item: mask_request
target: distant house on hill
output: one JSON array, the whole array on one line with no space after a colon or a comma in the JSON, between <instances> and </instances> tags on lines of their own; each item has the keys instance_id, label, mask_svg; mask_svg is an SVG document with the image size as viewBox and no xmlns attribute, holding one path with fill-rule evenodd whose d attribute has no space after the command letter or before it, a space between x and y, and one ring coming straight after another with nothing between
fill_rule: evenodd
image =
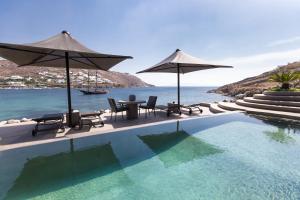
<instances>
[{"instance_id":1,"label":"distant house on hill","mask_svg":"<svg viewBox=\"0 0 300 200\"><path fill-rule=\"evenodd\" d=\"M21 80L24 78L21 76L17 75L13 75L8 78L11 80Z\"/></svg>"},{"instance_id":2,"label":"distant house on hill","mask_svg":"<svg viewBox=\"0 0 300 200\"><path fill-rule=\"evenodd\" d=\"M27 86L22 82L18 81L10 81L6 83L8 84L8 85L13 88L22 88Z\"/></svg>"},{"instance_id":3,"label":"distant house on hill","mask_svg":"<svg viewBox=\"0 0 300 200\"><path fill-rule=\"evenodd\" d=\"M59 79L58 78L57 83L61 84L65 83L65 80L63 79Z\"/></svg>"}]
</instances>

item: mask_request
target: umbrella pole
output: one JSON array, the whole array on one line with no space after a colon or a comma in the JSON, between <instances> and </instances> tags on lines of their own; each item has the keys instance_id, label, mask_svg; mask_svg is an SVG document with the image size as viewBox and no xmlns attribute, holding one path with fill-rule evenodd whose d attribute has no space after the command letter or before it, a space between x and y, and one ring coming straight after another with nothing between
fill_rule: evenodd
<instances>
[{"instance_id":1,"label":"umbrella pole","mask_svg":"<svg viewBox=\"0 0 300 200\"><path fill-rule=\"evenodd\" d=\"M90 80L89 69L88 71L88 93L90 89Z\"/></svg>"},{"instance_id":2,"label":"umbrella pole","mask_svg":"<svg viewBox=\"0 0 300 200\"><path fill-rule=\"evenodd\" d=\"M98 78L97 80L98 75L97 74L97 69L96 72L96 79L95 88L95 92L98 88L97 82Z\"/></svg>"},{"instance_id":3,"label":"umbrella pole","mask_svg":"<svg viewBox=\"0 0 300 200\"><path fill-rule=\"evenodd\" d=\"M67 52L65 52L65 56L66 68L67 86L67 90L68 102L68 118L69 122L68 126L71 127L72 125L72 112L71 95L70 82L69 65L69 53Z\"/></svg>"},{"instance_id":4,"label":"umbrella pole","mask_svg":"<svg viewBox=\"0 0 300 200\"><path fill-rule=\"evenodd\" d=\"M179 114L181 114L180 105L180 73L179 64L177 64L177 84L178 82L177 87L177 95L178 103L177 101L178 105L178 110Z\"/></svg>"}]
</instances>

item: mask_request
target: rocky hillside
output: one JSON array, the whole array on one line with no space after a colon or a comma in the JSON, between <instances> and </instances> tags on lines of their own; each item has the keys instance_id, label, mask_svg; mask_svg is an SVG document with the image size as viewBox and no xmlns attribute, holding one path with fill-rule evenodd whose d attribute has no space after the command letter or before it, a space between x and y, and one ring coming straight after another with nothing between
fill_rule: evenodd
<instances>
[{"instance_id":1,"label":"rocky hillside","mask_svg":"<svg viewBox=\"0 0 300 200\"><path fill-rule=\"evenodd\" d=\"M64 69L53 68L37 67L17 67L17 65L9 61L5 60L0 60L0 88L23 88L46 87L65 87L66 82L65 71ZM97 80L98 86L111 87L146 87L153 86L144 82L136 76L125 73L110 71L109 72L105 71L97 70ZM88 82L88 70L71 69L71 82L73 87L85 87ZM89 70L89 78L91 87L95 85L96 79L96 74L95 70Z\"/></svg>"},{"instance_id":2,"label":"rocky hillside","mask_svg":"<svg viewBox=\"0 0 300 200\"><path fill-rule=\"evenodd\" d=\"M269 77L280 70L287 70L300 71L300 62L293 62L295 63L290 63L286 65L277 67L276 69L266 72L257 76L252 77L233 83L222 86L214 90L209 91L212 92L217 93L225 95L234 96L241 94L245 94L247 96L251 96L252 94L264 92L262 91L278 86L278 83L268 81Z\"/></svg>"}]
</instances>

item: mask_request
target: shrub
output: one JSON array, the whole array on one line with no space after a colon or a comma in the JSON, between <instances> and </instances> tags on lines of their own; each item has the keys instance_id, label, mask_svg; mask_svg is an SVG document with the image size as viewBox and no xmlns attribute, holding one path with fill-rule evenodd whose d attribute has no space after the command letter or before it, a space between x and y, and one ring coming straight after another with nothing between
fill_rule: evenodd
<instances>
[{"instance_id":1,"label":"shrub","mask_svg":"<svg viewBox=\"0 0 300 200\"><path fill-rule=\"evenodd\" d=\"M283 72L278 72L274 74L269 77L269 81L271 81L281 83L281 85L280 89L285 90L289 90L291 86L291 82L298 80L299 80L300 77L299 72L285 71L281 71Z\"/></svg>"}]
</instances>

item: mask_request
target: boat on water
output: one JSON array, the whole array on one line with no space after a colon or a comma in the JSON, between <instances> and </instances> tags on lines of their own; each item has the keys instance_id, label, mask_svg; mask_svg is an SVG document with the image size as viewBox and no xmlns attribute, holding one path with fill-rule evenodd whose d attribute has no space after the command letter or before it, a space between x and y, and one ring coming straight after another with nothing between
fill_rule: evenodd
<instances>
[{"instance_id":1,"label":"boat on water","mask_svg":"<svg viewBox=\"0 0 300 200\"><path fill-rule=\"evenodd\" d=\"M88 72L88 85L87 89L80 89L79 91L83 93L85 95L92 95L107 94L108 92L108 90L104 89L98 89L97 83L98 79L97 81L98 74L97 76L97 70L96 73L96 84L95 82L96 86L95 89L91 90L90 89L90 81L89 70Z\"/></svg>"},{"instance_id":2,"label":"boat on water","mask_svg":"<svg viewBox=\"0 0 300 200\"><path fill-rule=\"evenodd\" d=\"M107 94L108 92L109 91L104 89L98 90L97 89L93 91L89 90L78 90L81 92L86 95L90 95L101 94Z\"/></svg>"}]
</instances>

